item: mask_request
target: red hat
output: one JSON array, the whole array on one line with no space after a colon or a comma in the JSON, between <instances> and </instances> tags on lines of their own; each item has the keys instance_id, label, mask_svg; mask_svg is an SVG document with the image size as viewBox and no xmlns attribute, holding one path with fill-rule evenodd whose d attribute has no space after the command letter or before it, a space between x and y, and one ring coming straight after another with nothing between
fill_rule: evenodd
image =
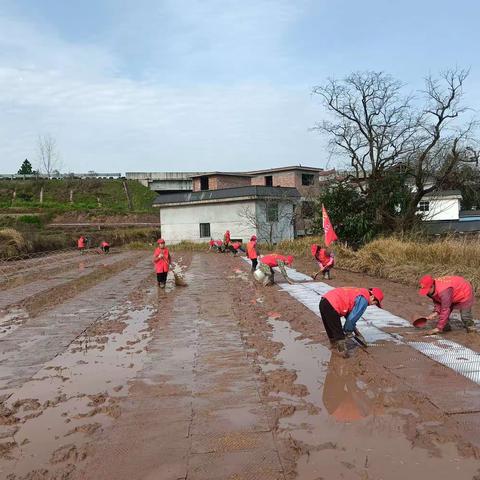
<instances>
[{"instance_id":1,"label":"red hat","mask_svg":"<svg viewBox=\"0 0 480 480\"><path fill-rule=\"evenodd\" d=\"M250 241L256 241L257 239L256 235L252 235L250 239Z\"/></svg>"},{"instance_id":2,"label":"red hat","mask_svg":"<svg viewBox=\"0 0 480 480\"><path fill-rule=\"evenodd\" d=\"M311 252L313 256L315 256L319 248L319 245L315 244L312 244L311 247Z\"/></svg>"},{"instance_id":3,"label":"red hat","mask_svg":"<svg viewBox=\"0 0 480 480\"><path fill-rule=\"evenodd\" d=\"M431 288L434 284L435 282L432 276L430 275L425 275L420 279L419 284L420 289L418 293L421 295L426 296L429 292Z\"/></svg>"},{"instance_id":4,"label":"red hat","mask_svg":"<svg viewBox=\"0 0 480 480\"><path fill-rule=\"evenodd\" d=\"M165 244L165 240L161 238L157 240L157 243L160 244Z\"/></svg>"},{"instance_id":5,"label":"red hat","mask_svg":"<svg viewBox=\"0 0 480 480\"><path fill-rule=\"evenodd\" d=\"M378 288L375 287L370 289L371 294L374 296L377 301L379 305L378 306L382 309L381 304L384 298L384 294L382 290Z\"/></svg>"},{"instance_id":6,"label":"red hat","mask_svg":"<svg viewBox=\"0 0 480 480\"><path fill-rule=\"evenodd\" d=\"M294 257L291 255L287 256L286 264L287 263L289 265L293 263Z\"/></svg>"}]
</instances>

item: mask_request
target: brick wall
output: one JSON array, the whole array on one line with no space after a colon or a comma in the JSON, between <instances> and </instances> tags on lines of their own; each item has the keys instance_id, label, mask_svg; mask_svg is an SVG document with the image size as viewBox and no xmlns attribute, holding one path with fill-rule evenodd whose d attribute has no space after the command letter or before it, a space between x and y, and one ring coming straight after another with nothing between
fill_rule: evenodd
<instances>
[{"instance_id":1,"label":"brick wall","mask_svg":"<svg viewBox=\"0 0 480 480\"><path fill-rule=\"evenodd\" d=\"M194 178L193 181L193 192L200 191L200 178Z\"/></svg>"},{"instance_id":2,"label":"brick wall","mask_svg":"<svg viewBox=\"0 0 480 480\"><path fill-rule=\"evenodd\" d=\"M290 172L272 173L273 181L273 186L290 187L297 187L295 178L296 174L295 170ZM265 186L265 176L269 175L259 175L251 179L251 184L258 186Z\"/></svg>"},{"instance_id":3,"label":"brick wall","mask_svg":"<svg viewBox=\"0 0 480 480\"><path fill-rule=\"evenodd\" d=\"M209 178L209 190L213 190L226 188L230 188L242 186L246 186L250 185L250 177L240 177L225 175L210 175ZM196 192L201 190L201 181L199 177L193 179L193 191Z\"/></svg>"},{"instance_id":4,"label":"brick wall","mask_svg":"<svg viewBox=\"0 0 480 480\"><path fill-rule=\"evenodd\" d=\"M214 177L216 182L215 185L215 189L231 188L235 187L246 186L251 185L251 181L250 177L224 176L218 175ZM209 188L214 189L214 187L212 186Z\"/></svg>"}]
</instances>

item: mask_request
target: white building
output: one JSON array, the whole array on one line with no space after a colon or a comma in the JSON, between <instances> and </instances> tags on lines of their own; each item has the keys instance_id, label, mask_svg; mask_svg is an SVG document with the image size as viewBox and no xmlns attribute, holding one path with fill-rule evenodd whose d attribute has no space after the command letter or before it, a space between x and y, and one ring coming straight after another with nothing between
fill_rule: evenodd
<instances>
[{"instance_id":1,"label":"white building","mask_svg":"<svg viewBox=\"0 0 480 480\"><path fill-rule=\"evenodd\" d=\"M232 239L240 239L244 242L248 241L252 235L256 234L260 242L267 241L274 243L286 239L294 239L294 217L295 205L300 200L300 195L296 188L286 187L270 187L249 185L239 187L161 195L154 201L153 206L159 207L162 238L169 243L177 243L183 240L198 242L204 242L212 239L222 239L226 230L230 230Z\"/></svg>"},{"instance_id":2,"label":"white building","mask_svg":"<svg viewBox=\"0 0 480 480\"><path fill-rule=\"evenodd\" d=\"M419 203L417 213L419 213L425 221L452 220L459 220L460 214L462 196L460 191L454 190L449 191L438 191L425 195Z\"/></svg>"}]
</instances>

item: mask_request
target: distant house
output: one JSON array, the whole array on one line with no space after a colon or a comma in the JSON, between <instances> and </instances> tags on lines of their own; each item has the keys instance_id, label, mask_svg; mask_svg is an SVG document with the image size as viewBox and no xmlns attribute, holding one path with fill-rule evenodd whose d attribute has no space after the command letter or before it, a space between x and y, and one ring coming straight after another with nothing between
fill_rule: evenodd
<instances>
[{"instance_id":1,"label":"distant house","mask_svg":"<svg viewBox=\"0 0 480 480\"><path fill-rule=\"evenodd\" d=\"M239 239L246 243L254 233L259 240L275 243L282 240L294 238L294 214L300 195L296 188L246 185L236 187L201 190L190 192L159 195L152 205L159 208L162 237L169 243L177 243L183 240L202 242L212 239L222 239L226 229L230 230L232 239ZM225 176L214 172L208 179L209 186L221 184ZM207 180L200 177L198 183L194 177L194 188ZM240 174L236 180L243 178Z\"/></svg>"},{"instance_id":2,"label":"distant house","mask_svg":"<svg viewBox=\"0 0 480 480\"><path fill-rule=\"evenodd\" d=\"M461 204L462 196L460 191L454 190L450 191L440 191L424 196L418 206L418 213L423 215L425 229L430 233L438 235L447 233L464 234L477 234L480 230L480 211L476 210L466 211L461 211Z\"/></svg>"},{"instance_id":3,"label":"distant house","mask_svg":"<svg viewBox=\"0 0 480 480\"><path fill-rule=\"evenodd\" d=\"M418 205L417 213L421 215L424 221L459 220L460 216L461 204L462 196L460 191L456 190L450 190L448 191L436 191L424 196Z\"/></svg>"}]
</instances>

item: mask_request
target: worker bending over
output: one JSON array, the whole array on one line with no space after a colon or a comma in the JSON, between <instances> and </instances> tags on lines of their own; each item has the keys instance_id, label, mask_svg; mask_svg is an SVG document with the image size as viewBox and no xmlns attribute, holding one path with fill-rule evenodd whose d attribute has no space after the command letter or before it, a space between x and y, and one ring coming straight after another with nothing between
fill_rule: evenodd
<instances>
[{"instance_id":1,"label":"worker bending over","mask_svg":"<svg viewBox=\"0 0 480 480\"><path fill-rule=\"evenodd\" d=\"M153 260L157 277L158 286L161 288L165 288L168 272L170 268L171 262L171 256L169 250L165 246L165 241L162 239L157 240L158 246L154 251Z\"/></svg>"},{"instance_id":2,"label":"worker bending over","mask_svg":"<svg viewBox=\"0 0 480 480\"><path fill-rule=\"evenodd\" d=\"M274 284L274 272L273 268L278 267L288 283L292 284L294 283L288 276L286 272L285 265L291 265L293 261L293 256L285 256L278 254L274 253L272 254L266 255L261 258L259 267L255 274L257 279L265 286Z\"/></svg>"},{"instance_id":3,"label":"worker bending over","mask_svg":"<svg viewBox=\"0 0 480 480\"><path fill-rule=\"evenodd\" d=\"M103 240L100 245L101 250L106 254L108 254L109 253L110 245L109 243L104 240Z\"/></svg>"},{"instance_id":4,"label":"worker bending over","mask_svg":"<svg viewBox=\"0 0 480 480\"><path fill-rule=\"evenodd\" d=\"M330 272L334 265L335 261L333 252L314 243L311 247L311 252L314 258L318 264L319 271L313 274L312 277L315 280L317 276L321 273L323 273L323 278L329 280L331 279Z\"/></svg>"},{"instance_id":5,"label":"worker bending over","mask_svg":"<svg viewBox=\"0 0 480 480\"><path fill-rule=\"evenodd\" d=\"M365 311L368 305L376 305L381 308L381 302L383 301L384 295L381 289L375 288L370 289L353 287L341 287L332 289L323 296L319 304L319 308L321 316L325 329L330 341L344 357L348 357L348 352L345 339L346 336L357 336L361 341L365 342L363 337L356 327L356 324ZM341 317L345 317L346 321L342 328Z\"/></svg>"},{"instance_id":6,"label":"worker bending over","mask_svg":"<svg viewBox=\"0 0 480 480\"><path fill-rule=\"evenodd\" d=\"M419 285L420 287L419 294L431 298L434 304L434 312L426 318L430 320L438 319L436 327L426 333L431 335L450 331L449 317L454 309L459 310L462 322L467 332L472 334L475 330L472 313L472 308L474 301L473 287L470 282L460 276L447 276L434 279L431 275L425 275L420 280Z\"/></svg>"},{"instance_id":7,"label":"worker bending over","mask_svg":"<svg viewBox=\"0 0 480 480\"><path fill-rule=\"evenodd\" d=\"M228 246L228 250L232 252L235 257L239 252L245 252L245 250L243 246L241 241L237 241L232 243Z\"/></svg>"}]
</instances>

